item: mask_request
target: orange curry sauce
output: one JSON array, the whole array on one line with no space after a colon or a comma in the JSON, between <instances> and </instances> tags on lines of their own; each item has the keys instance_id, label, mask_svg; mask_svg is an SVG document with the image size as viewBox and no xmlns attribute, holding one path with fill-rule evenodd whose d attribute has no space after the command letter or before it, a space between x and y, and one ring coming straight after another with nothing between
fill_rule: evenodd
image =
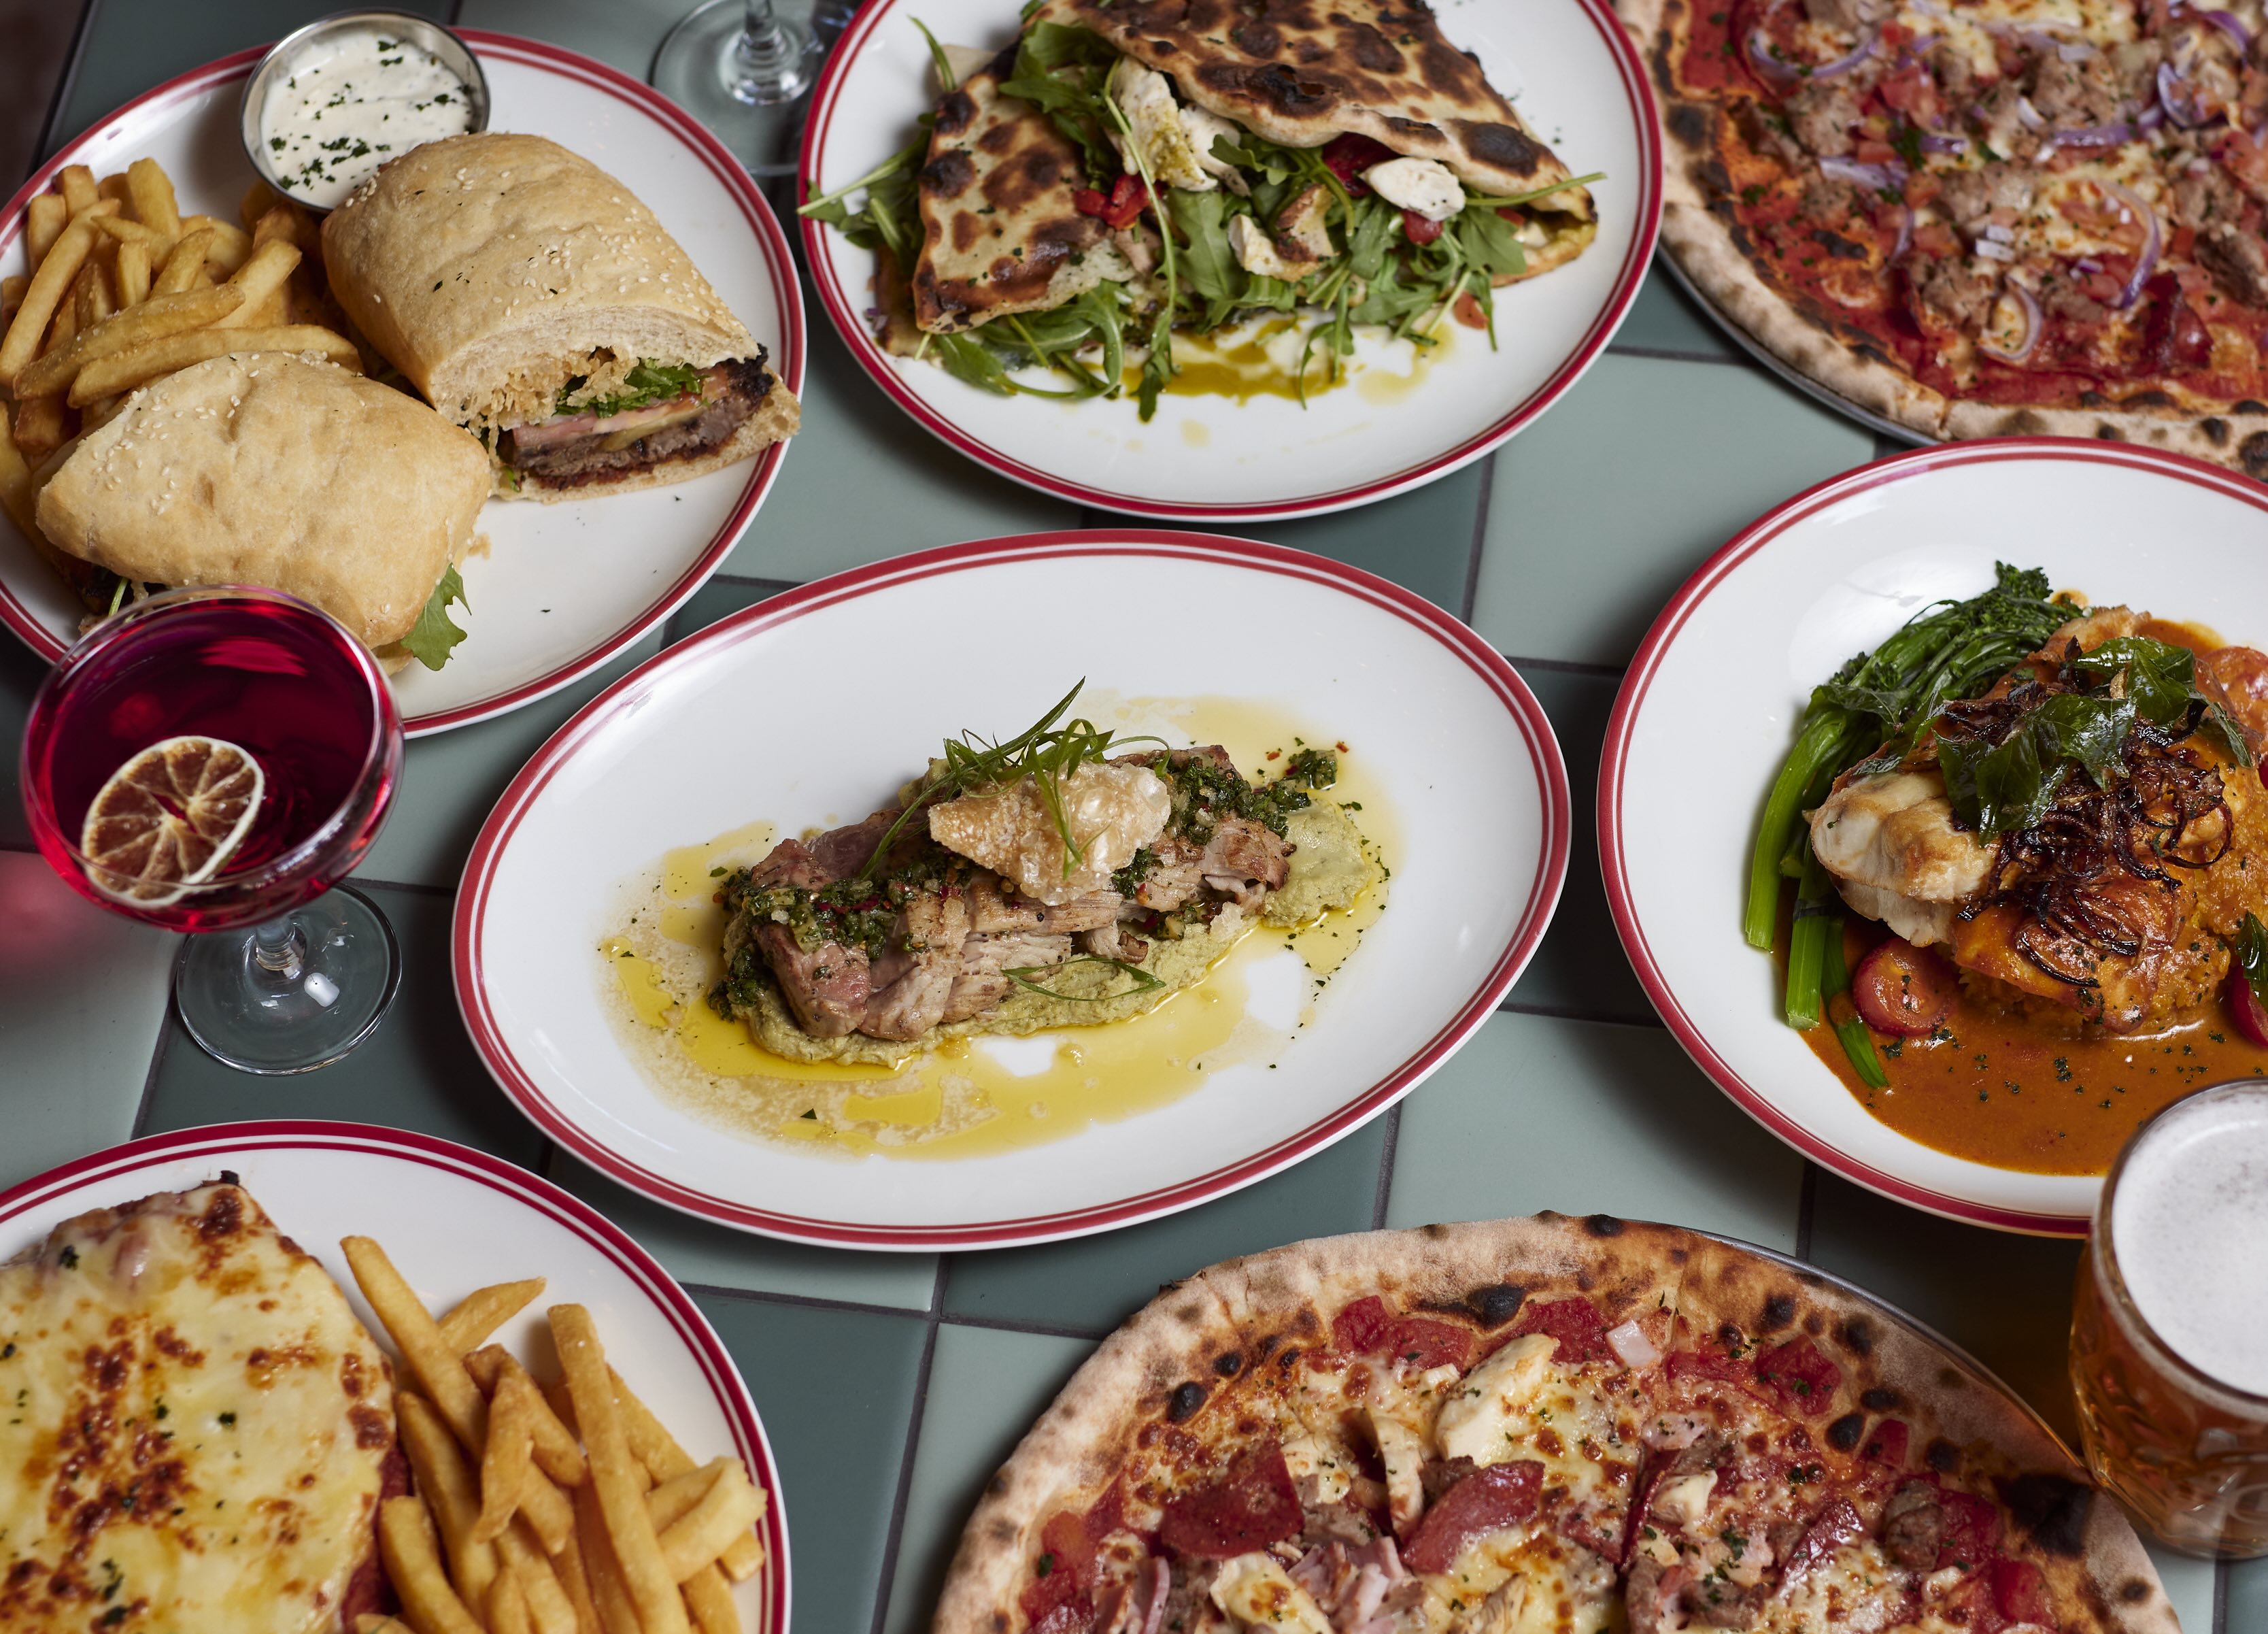
<instances>
[{"instance_id":1,"label":"orange curry sauce","mask_svg":"<svg viewBox=\"0 0 2268 1634\"><path fill-rule=\"evenodd\" d=\"M1935 1150L2000 1168L2053 1174L2102 1174L2143 1120L2164 1105L2198 1089L2235 1078L2268 1076L2268 1053L2244 1040L2219 995L2204 1009L2154 1031L2119 1035L2010 1012L1975 1001L1963 989L1943 1024L1926 1039L1873 1034L1890 1085L1877 1091L1861 1081L1831 1026L1823 1022L1803 1035L1812 1050L1877 1120ZM2204 626L2149 619L2138 633L2203 653L2227 644ZM1844 946L1850 970L1889 934L1883 926L1847 916ZM1793 891L1784 892L1775 955L1784 977ZM1844 994L1830 1002L1830 1018L1852 1017L1851 999Z\"/></svg>"}]
</instances>

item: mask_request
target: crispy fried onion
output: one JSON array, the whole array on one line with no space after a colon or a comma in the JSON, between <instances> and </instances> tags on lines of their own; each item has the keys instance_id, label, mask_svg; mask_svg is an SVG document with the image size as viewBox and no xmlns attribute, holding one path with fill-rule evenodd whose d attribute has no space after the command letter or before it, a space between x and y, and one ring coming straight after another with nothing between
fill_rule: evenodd
<instances>
[{"instance_id":1,"label":"crispy fried onion","mask_svg":"<svg viewBox=\"0 0 2268 1634\"><path fill-rule=\"evenodd\" d=\"M2035 824L2004 836L1992 884L1961 910L1964 921L2003 905L2019 909L2024 916L2012 940L2023 957L2051 978L2076 988L2097 988L2096 966L2105 957L2141 955L2159 919L2147 898L2148 890L2177 891L2179 880L2168 869L2203 869L2221 860L2234 842L2235 819L2225 795L2220 772L2184 744L2203 719L2203 702L2195 700L2183 720L2162 728L2138 722L2119 747L2117 772L2106 789L2085 769L2073 766L2051 806ZM2045 681L2027 680L2001 695L1948 705L1936 724L1941 736L1983 737L1996 744L2048 696L2074 687L2068 671Z\"/></svg>"}]
</instances>

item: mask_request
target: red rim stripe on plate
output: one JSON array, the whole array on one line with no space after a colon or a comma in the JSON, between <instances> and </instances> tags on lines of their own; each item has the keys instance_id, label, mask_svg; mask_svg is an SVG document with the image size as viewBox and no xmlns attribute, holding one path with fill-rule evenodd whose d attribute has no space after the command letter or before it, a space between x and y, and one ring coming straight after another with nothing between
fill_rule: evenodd
<instances>
[{"instance_id":1,"label":"red rim stripe on plate","mask_svg":"<svg viewBox=\"0 0 2268 1634\"><path fill-rule=\"evenodd\" d=\"M1678 591L1653 624L1626 676L1608 725L1598 786L1598 841L1610 913L1638 980L1665 1022L1696 1063L1734 1101L1785 1142L1845 1179L1898 1201L1944 1216L2004 1230L2041 1235L2084 1236L2088 1218L2001 1208L1939 1192L1891 1174L1816 1135L1783 1113L1720 1055L1672 990L1651 950L1631 891L1624 849L1622 804L1632 733L1655 674L1685 624L1718 586L1749 558L1793 527L1860 493L1945 469L2012 462L2066 461L2123 466L2206 488L2268 514L2268 490L2242 476L2186 455L2097 440L2039 437L1934 446L1878 460L1813 486L1767 512L1706 560Z\"/></svg>"},{"instance_id":2,"label":"red rim stripe on plate","mask_svg":"<svg viewBox=\"0 0 2268 1634\"><path fill-rule=\"evenodd\" d=\"M791 391L801 394L807 346L799 278L785 234L748 174L706 128L659 92L594 59L547 43L490 31L467 28L455 31L485 57L543 70L610 95L652 119L688 147L730 193L757 240L777 300L771 367ZM558 669L489 699L406 718L405 731L414 738L502 714L560 689L612 659L667 617L714 573L771 489L787 446L777 443L757 457L739 500L696 561L618 633ZM22 233L26 206L90 144L137 114L156 114L249 74L269 47L259 45L187 71L120 107L54 154L10 201L0 221L0 255L5 255ZM48 663L68 647L0 583L0 619Z\"/></svg>"},{"instance_id":3,"label":"red rim stripe on plate","mask_svg":"<svg viewBox=\"0 0 2268 1634\"><path fill-rule=\"evenodd\" d=\"M1261 1179L1349 1133L1420 1083L1492 1013L1532 956L1556 907L1567 868L1572 814L1565 765L1543 711L1510 663L1461 621L1411 592L1360 570L1285 547L1194 533L1126 530L1108 533L1051 532L939 547L815 581L742 610L642 665L580 710L528 761L502 796L475 840L461 880L453 924L453 957L460 1011L490 1071L523 1112L555 1141L617 1181L685 1213L762 1233L821 1244L908 1250L1004 1245L1079 1235L1170 1213ZM909 581L1017 560L1095 556L1161 556L1216 562L1326 585L1394 615L1431 635L1463 662L1506 706L1530 752L1538 783L1542 862L1508 945L1460 1011L1378 1083L1318 1122L1235 1163L1148 1193L1059 1213L949 1226L861 1225L772 1213L686 1187L633 1163L593 1139L556 1110L511 1050L488 1003L480 948L491 882L513 832L547 782L583 743L610 724L665 668L740 642L799 617Z\"/></svg>"},{"instance_id":4,"label":"red rim stripe on plate","mask_svg":"<svg viewBox=\"0 0 2268 1634\"><path fill-rule=\"evenodd\" d=\"M1662 154L1657 105L1646 68L1631 38L1603 0L1574 0L1609 50L1628 100L1638 143L1638 204L1636 228L1608 300L1568 357L1529 397L1490 426L1442 453L1377 481L1301 499L1211 504L1176 503L1098 488L1045 472L971 436L913 390L877 344L859 315L865 303L843 288L832 265L824 224L806 218L799 224L815 290L850 351L871 378L917 423L960 453L1028 487L1088 506L1165 521L1263 521L1315 514L1376 501L1452 471L1499 445L1547 410L1578 381L1608 344L1638 292L1659 235L1662 211ZM822 67L799 157L798 188L814 182L851 63L895 8L895 0L882 0L862 8ZM873 110L859 108L851 116L868 117Z\"/></svg>"},{"instance_id":5,"label":"red rim stripe on plate","mask_svg":"<svg viewBox=\"0 0 2268 1634\"><path fill-rule=\"evenodd\" d=\"M763 1528L767 1550L764 1634L785 1634L791 1596L784 1507L777 1470L751 1397L722 1341L688 1294L650 1253L594 1208L545 1179L479 1150L414 1132L343 1121L279 1120L202 1126L145 1137L87 1155L0 1192L0 1226L56 1196L170 1162L256 1150L323 1150L367 1153L430 1166L482 1183L565 1226L630 1279L660 1311L696 1364L733 1433L736 1449L770 1497Z\"/></svg>"}]
</instances>

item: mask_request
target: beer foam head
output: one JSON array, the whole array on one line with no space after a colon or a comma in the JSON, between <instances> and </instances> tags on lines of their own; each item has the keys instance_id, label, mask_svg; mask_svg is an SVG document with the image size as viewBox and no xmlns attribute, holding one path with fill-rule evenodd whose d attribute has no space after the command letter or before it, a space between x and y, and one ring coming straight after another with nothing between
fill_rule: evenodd
<instances>
[{"instance_id":1,"label":"beer foam head","mask_svg":"<svg viewBox=\"0 0 2268 1634\"><path fill-rule=\"evenodd\" d=\"M2268 1395L2268 1083L2253 1083L2191 1098L2166 1112L2128 1154L2116 1189L2110 1228L2117 1264L2136 1307L2154 1331L2182 1358L2213 1379L2251 1394Z\"/></svg>"}]
</instances>

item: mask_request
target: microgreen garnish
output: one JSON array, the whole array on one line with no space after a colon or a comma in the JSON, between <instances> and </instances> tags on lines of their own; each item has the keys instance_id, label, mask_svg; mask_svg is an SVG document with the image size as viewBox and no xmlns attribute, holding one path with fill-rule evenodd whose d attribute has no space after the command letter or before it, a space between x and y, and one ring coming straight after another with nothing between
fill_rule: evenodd
<instances>
[{"instance_id":1,"label":"microgreen garnish","mask_svg":"<svg viewBox=\"0 0 2268 1634\"><path fill-rule=\"evenodd\" d=\"M1024 989L1044 997L1071 1002L1098 1002L1164 986L1160 980L1135 965L1101 956L1087 955L1074 957L1053 965L1038 965L1004 969L1001 973ZM1084 963L1106 965L1133 979L1134 987L1118 991L1091 994L1063 993L1041 986L1030 978L1054 971L1062 971Z\"/></svg>"},{"instance_id":2,"label":"microgreen garnish","mask_svg":"<svg viewBox=\"0 0 2268 1634\"><path fill-rule=\"evenodd\" d=\"M991 743L970 729L943 742L941 766L924 780L875 847L858 877L869 879L901 832L917 812L934 801L1031 780L1038 790L1064 848L1064 876L1071 875L1086 849L1073 834L1061 794L1061 783L1085 765L1101 763L1114 748L1134 743L1164 743L1155 736L1119 737L1082 718L1062 719L1084 687L1084 677L1035 725L1004 743Z\"/></svg>"}]
</instances>

